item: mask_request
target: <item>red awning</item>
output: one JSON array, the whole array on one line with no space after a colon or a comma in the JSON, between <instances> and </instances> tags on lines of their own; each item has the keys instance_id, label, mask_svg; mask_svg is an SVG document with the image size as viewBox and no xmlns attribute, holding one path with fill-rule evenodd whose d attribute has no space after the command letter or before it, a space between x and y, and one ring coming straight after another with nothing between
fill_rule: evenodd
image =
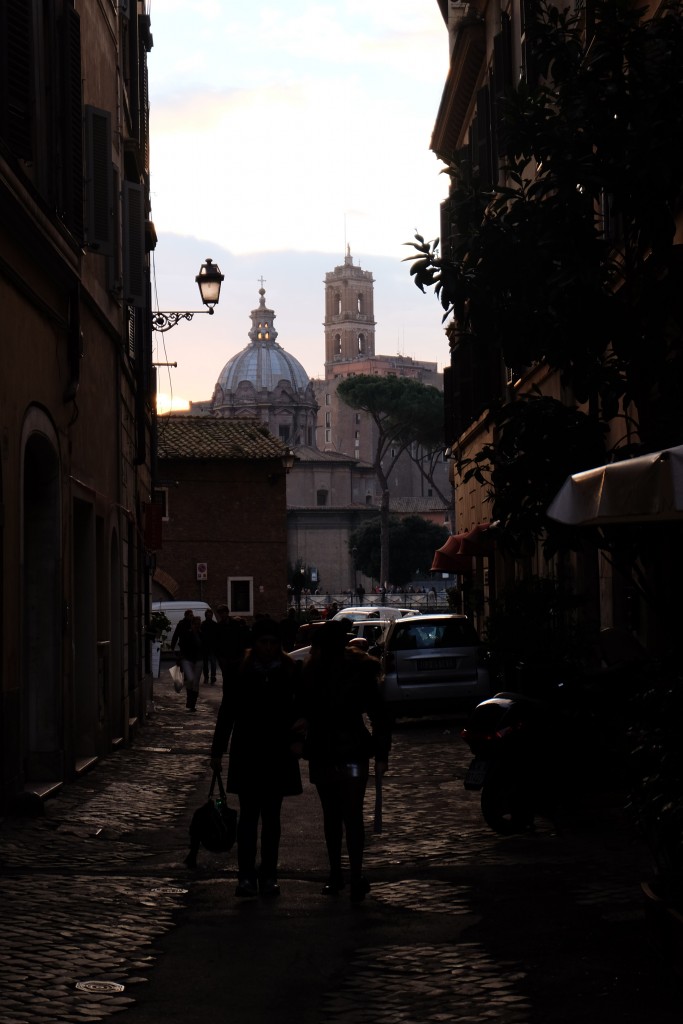
<instances>
[{"instance_id":1,"label":"red awning","mask_svg":"<svg viewBox=\"0 0 683 1024\"><path fill-rule=\"evenodd\" d=\"M430 571L437 571L465 574L472 572L472 558L476 556L488 556L493 554L495 541L494 535L489 533L490 524L483 524L475 527L471 531L450 536L442 547L435 551Z\"/></svg>"}]
</instances>

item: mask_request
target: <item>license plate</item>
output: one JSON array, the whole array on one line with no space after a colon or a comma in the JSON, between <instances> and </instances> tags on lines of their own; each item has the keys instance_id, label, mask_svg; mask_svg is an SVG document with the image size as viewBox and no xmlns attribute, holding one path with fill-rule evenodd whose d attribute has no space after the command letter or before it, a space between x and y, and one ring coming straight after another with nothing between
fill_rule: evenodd
<instances>
[{"instance_id":1,"label":"license plate","mask_svg":"<svg viewBox=\"0 0 683 1024\"><path fill-rule=\"evenodd\" d=\"M415 667L418 672L425 671L442 671L456 669L458 665L458 659L451 657L434 657L415 660Z\"/></svg>"},{"instance_id":2,"label":"license plate","mask_svg":"<svg viewBox=\"0 0 683 1024\"><path fill-rule=\"evenodd\" d=\"M466 773L464 780L464 788L473 790L481 789L485 780L488 767L488 762L482 759L475 759L470 765Z\"/></svg>"}]
</instances>

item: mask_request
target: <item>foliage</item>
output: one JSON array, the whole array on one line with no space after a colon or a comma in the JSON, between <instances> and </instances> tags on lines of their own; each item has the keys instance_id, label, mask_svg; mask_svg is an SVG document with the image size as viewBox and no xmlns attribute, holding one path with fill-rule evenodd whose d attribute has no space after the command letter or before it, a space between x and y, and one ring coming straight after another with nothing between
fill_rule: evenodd
<instances>
[{"instance_id":1,"label":"foliage","mask_svg":"<svg viewBox=\"0 0 683 1024\"><path fill-rule=\"evenodd\" d=\"M380 566L374 575L382 581L397 581L390 559L388 535L389 503L389 477L400 456L415 442L433 451L436 443L441 451L442 439L443 397L438 389L409 378L360 374L345 379L338 385L337 394L351 408L364 411L372 418L377 429L377 438L373 460L373 467L382 491L381 507Z\"/></svg>"},{"instance_id":2,"label":"foliage","mask_svg":"<svg viewBox=\"0 0 683 1024\"><path fill-rule=\"evenodd\" d=\"M537 674L543 682L553 671L562 675L587 668L582 659L594 648L595 637L590 636L590 627L580 624L579 610L583 604L582 598L565 587L556 579L533 576L517 581L498 594L486 624L486 641L508 685L514 685L518 666L524 665L523 675L528 684Z\"/></svg>"},{"instance_id":3,"label":"foliage","mask_svg":"<svg viewBox=\"0 0 683 1024\"><path fill-rule=\"evenodd\" d=\"M625 425L618 445L627 447L635 418L644 451L680 443L683 432L683 291L680 287L683 247L675 241L675 219L683 186L683 0L666 2L655 19L625 0L594 0L595 33L585 37L580 16L544 0L533 0L528 28L532 62L538 73L537 84L521 83L508 95L504 110L507 184L485 193L477 180L468 185L456 162L449 167L458 233L446 250L416 234L411 272L419 289L433 288L457 334L473 338L478 347L500 354L508 367L526 367L545 362L562 375L563 401L547 399L547 441L572 472L581 469L609 421L618 416ZM496 472L512 493L525 495L518 516L512 503L500 498L504 526L525 518L524 528L541 529L548 488L544 474L529 475L529 461L510 462L509 451L526 449L537 407L527 401L517 413L505 409L498 420L499 435L477 464L487 463L491 483ZM550 415L549 406L569 405L573 416Z\"/></svg>"},{"instance_id":4,"label":"foliage","mask_svg":"<svg viewBox=\"0 0 683 1024\"><path fill-rule=\"evenodd\" d=\"M680 742L680 724L683 714L683 679L675 675L668 678L655 671L650 673L647 686L636 700L632 712L637 723L631 731L634 780L629 798L628 809L650 848L655 875L654 886L659 896L683 912L683 748Z\"/></svg>"},{"instance_id":5,"label":"foliage","mask_svg":"<svg viewBox=\"0 0 683 1024\"><path fill-rule=\"evenodd\" d=\"M402 449L416 441L428 448L443 447L443 396L438 389L410 378L358 374L340 382L337 393L342 400L353 409L365 411L373 419L379 434L377 456L380 460L385 457L389 447L398 447Z\"/></svg>"},{"instance_id":6,"label":"foliage","mask_svg":"<svg viewBox=\"0 0 683 1024\"><path fill-rule=\"evenodd\" d=\"M414 580L416 573L424 572L431 564L435 550L446 542L448 530L416 515L403 518L390 517L388 525L391 571L391 584L404 585ZM367 522L352 534L349 541L349 550L354 551L355 567L369 577L380 579L380 521L378 517Z\"/></svg>"},{"instance_id":7,"label":"foliage","mask_svg":"<svg viewBox=\"0 0 683 1024\"><path fill-rule=\"evenodd\" d=\"M498 442L484 446L468 464L458 463L465 482L473 477L481 484L491 488L491 519L508 525L501 538L503 545L516 554L528 553L534 549L535 539L544 529L546 554L551 554L559 543L569 546L574 539L574 530L547 521L545 510L569 474L601 464L605 456L604 433L606 424L580 413L574 406L565 406L550 397L532 393L498 410L494 415L498 431Z\"/></svg>"},{"instance_id":8,"label":"foliage","mask_svg":"<svg viewBox=\"0 0 683 1024\"><path fill-rule=\"evenodd\" d=\"M148 630L148 634L155 639L163 640L166 634L171 630L172 624L170 620L164 612L160 610L155 610L150 616Z\"/></svg>"}]
</instances>

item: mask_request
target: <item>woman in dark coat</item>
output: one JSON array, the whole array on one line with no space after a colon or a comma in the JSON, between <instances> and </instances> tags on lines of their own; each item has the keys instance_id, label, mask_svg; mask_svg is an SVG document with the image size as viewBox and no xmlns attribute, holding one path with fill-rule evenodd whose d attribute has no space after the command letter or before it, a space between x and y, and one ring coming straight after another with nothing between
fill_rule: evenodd
<instances>
[{"instance_id":1,"label":"woman in dark coat","mask_svg":"<svg viewBox=\"0 0 683 1024\"><path fill-rule=\"evenodd\" d=\"M314 633L311 642L311 654L302 671L302 710L307 723L306 756L309 761L310 781L316 785L322 806L325 837L330 866L330 877L322 892L330 895L338 893L345 885L341 865L343 835L345 831L350 870L350 895L353 902L362 902L370 887L362 872L365 833L363 813L370 757L375 756L375 772L381 775L386 770L391 740L388 716L385 711L379 685L380 667L378 660L362 652L347 647L347 621L328 621ZM364 714L370 719L372 733L365 727Z\"/></svg>"},{"instance_id":2,"label":"woman in dark coat","mask_svg":"<svg viewBox=\"0 0 683 1024\"><path fill-rule=\"evenodd\" d=\"M238 875L237 896L278 895L277 868L281 829L280 816L284 796L301 794L302 788L298 761L302 737L296 701L298 665L282 651L276 623L266 620L255 624L252 630L252 648L246 652L243 662L224 694L218 716L212 747L212 768L221 771L222 757L230 745L227 790L238 794L240 807L237 833ZM258 872L256 866L259 818L261 822L261 863Z\"/></svg>"}]
</instances>

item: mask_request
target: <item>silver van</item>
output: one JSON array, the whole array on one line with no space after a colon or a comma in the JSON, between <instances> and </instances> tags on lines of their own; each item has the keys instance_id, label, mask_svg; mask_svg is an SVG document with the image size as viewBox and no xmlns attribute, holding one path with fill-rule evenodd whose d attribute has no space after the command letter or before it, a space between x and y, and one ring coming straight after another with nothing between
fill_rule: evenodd
<instances>
[{"instance_id":1,"label":"silver van","mask_svg":"<svg viewBox=\"0 0 683 1024\"><path fill-rule=\"evenodd\" d=\"M478 703L491 695L491 684L482 646L475 629L467 616L454 614L427 614L394 620L389 626L382 646L383 682L385 700L393 716L404 716L470 710Z\"/></svg>"},{"instance_id":2,"label":"silver van","mask_svg":"<svg viewBox=\"0 0 683 1024\"><path fill-rule=\"evenodd\" d=\"M205 612L210 609L210 605L203 601L188 600L188 601L176 600L178 601L162 601L152 602L151 612L162 611L171 622L171 627L163 637L161 648L162 654L170 652L173 633L178 623L183 617L186 610L192 610L194 614L204 620Z\"/></svg>"}]
</instances>

